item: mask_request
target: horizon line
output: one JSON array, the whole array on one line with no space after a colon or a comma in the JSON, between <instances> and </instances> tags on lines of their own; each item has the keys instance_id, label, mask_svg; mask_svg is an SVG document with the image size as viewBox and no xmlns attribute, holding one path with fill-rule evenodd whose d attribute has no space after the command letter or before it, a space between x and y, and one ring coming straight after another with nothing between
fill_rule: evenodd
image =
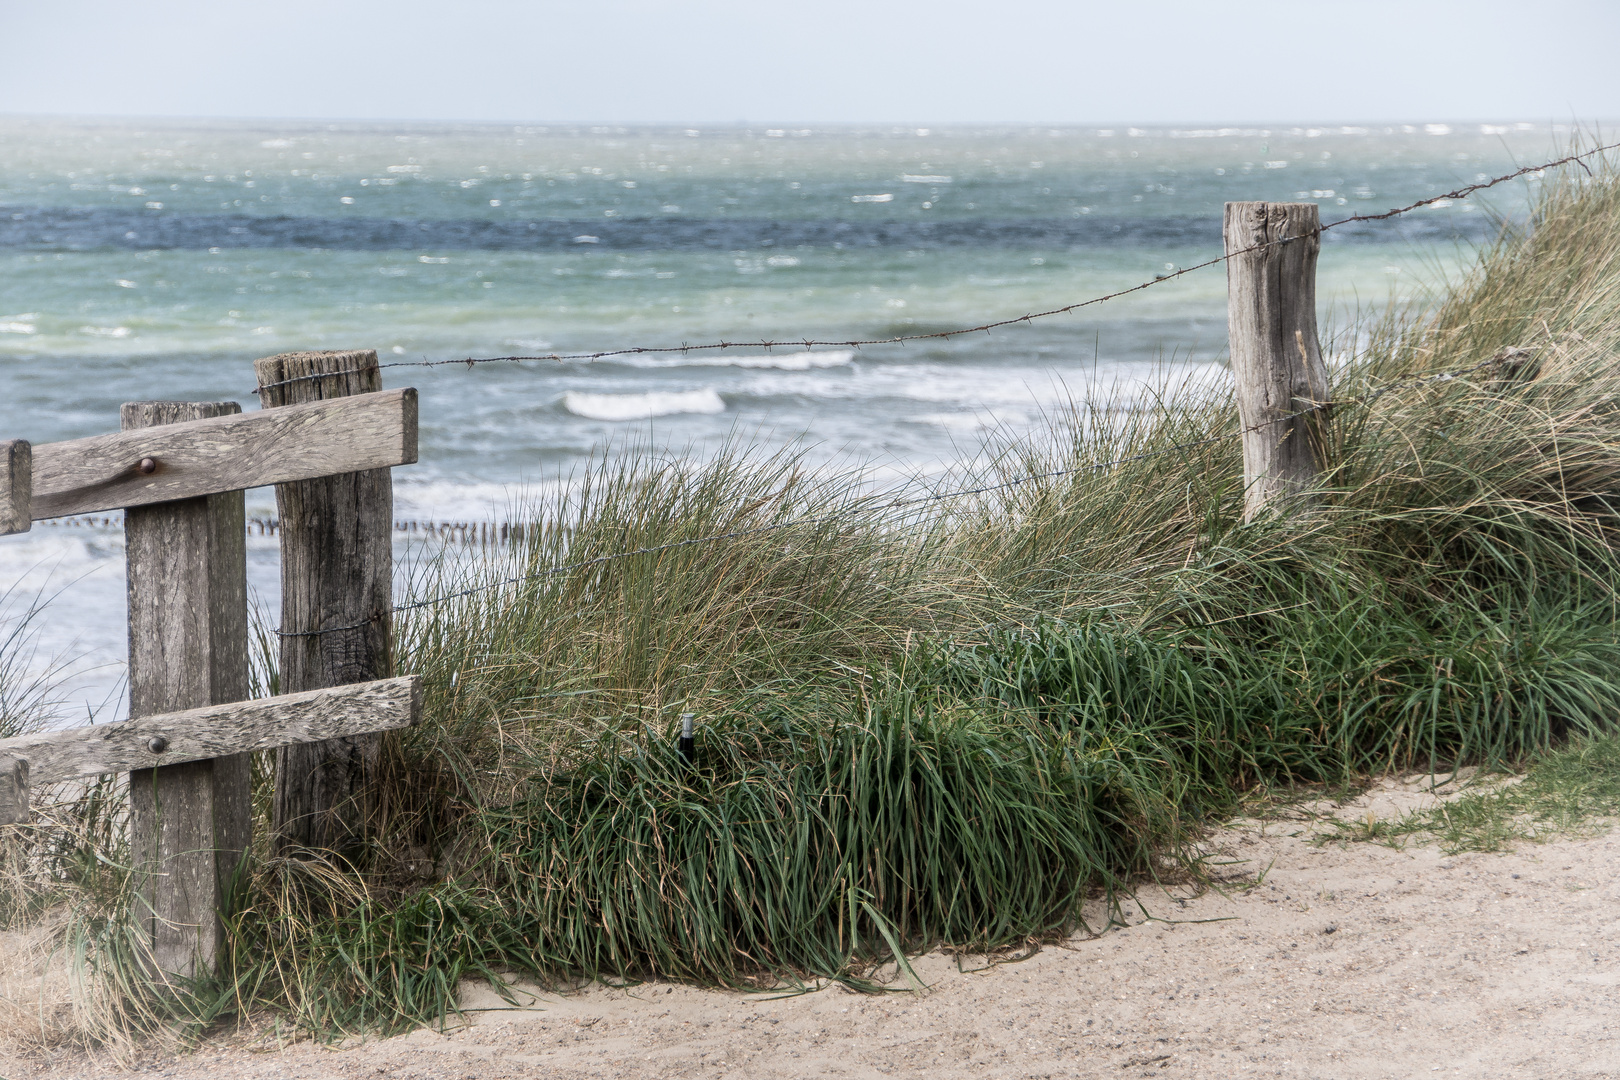
<instances>
[{"instance_id":1,"label":"horizon line","mask_svg":"<svg viewBox=\"0 0 1620 1080\"><path fill-rule=\"evenodd\" d=\"M288 124L373 126L394 125L513 127L596 127L693 129L703 127L730 131L823 128L911 128L926 131L933 129L1036 127L1063 129L1093 128L1118 132L1151 129L1306 128L1411 127L1419 129L1441 125L1527 125L1529 130L1580 130L1620 122L1620 117L1552 120L1532 120L1521 117L1463 117L1439 116L1371 119L1361 118L1178 120L1044 120L1038 119L948 120L913 119L827 120L784 119L680 120L466 118L231 115L167 113L32 113L0 109L0 120L102 123L114 122Z\"/></svg>"}]
</instances>

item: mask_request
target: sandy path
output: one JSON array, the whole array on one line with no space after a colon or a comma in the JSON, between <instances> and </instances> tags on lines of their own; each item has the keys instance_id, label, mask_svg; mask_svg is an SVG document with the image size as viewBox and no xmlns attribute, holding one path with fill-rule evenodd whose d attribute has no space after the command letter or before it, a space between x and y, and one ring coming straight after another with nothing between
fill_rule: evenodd
<instances>
[{"instance_id":1,"label":"sandy path","mask_svg":"<svg viewBox=\"0 0 1620 1080\"><path fill-rule=\"evenodd\" d=\"M1249 890L1177 899L1176 891L1144 890L1142 900L1161 923L1132 912L1132 926L978 972L961 972L951 958L930 954L916 964L931 991L866 997L836 989L784 999L655 985L624 991L595 988L570 996L541 995L530 1010L473 1012L466 1027L443 1035L428 1030L339 1050L232 1039L188 1057L144 1061L134 1072L183 1080L375 1078L454 1080L693 1077L1216 1077L1620 1077L1620 835L1525 846L1514 854L1443 856L1435 847L1312 846L1298 835L1304 824L1275 822L1234 827L1221 840L1255 869L1272 866L1262 885ZM0 1059L0 1075L126 1076L106 1061ZM1412 804L1408 791L1393 786L1345 812L1359 818L1369 800L1385 811ZM502 1005L487 988L469 992L468 1006Z\"/></svg>"}]
</instances>

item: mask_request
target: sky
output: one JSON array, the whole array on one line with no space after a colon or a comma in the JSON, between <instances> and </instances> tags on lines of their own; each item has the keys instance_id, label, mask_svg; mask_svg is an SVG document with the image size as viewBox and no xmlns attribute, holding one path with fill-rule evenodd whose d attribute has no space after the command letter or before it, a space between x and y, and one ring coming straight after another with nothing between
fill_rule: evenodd
<instances>
[{"instance_id":1,"label":"sky","mask_svg":"<svg viewBox=\"0 0 1620 1080\"><path fill-rule=\"evenodd\" d=\"M1593 122L1620 119L1620 3L1615 0L1479 0L1466 4L1413 0L1360 0L1352 4L1214 0L927 0L459 0L282 0L250 4L234 0L0 0L0 113L114 116L592 122L1042 122L1046 123L1516 120Z\"/></svg>"}]
</instances>

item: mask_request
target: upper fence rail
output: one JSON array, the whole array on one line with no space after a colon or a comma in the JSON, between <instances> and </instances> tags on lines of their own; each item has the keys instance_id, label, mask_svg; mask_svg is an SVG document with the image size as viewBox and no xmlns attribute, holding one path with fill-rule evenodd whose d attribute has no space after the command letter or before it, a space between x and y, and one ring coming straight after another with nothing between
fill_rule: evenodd
<instances>
[{"instance_id":1,"label":"upper fence rail","mask_svg":"<svg viewBox=\"0 0 1620 1080\"><path fill-rule=\"evenodd\" d=\"M431 368L460 365L469 368L485 364L539 362L591 362L619 357L650 355L677 355L742 348L770 350L781 348L839 348L848 349L948 339L992 331L1070 313L1139 292L1251 252L1303 238L1303 234L1247 246L1119 290L1058 307L947 330L869 338L835 339L761 339L661 346L639 345L587 352L454 358L441 360L393 361L362 369ZM1318 227L1315 236L1352 223L1385 221L1437 203L1461 200L1514 179L1575 163L1590 172L1586 159L1620 148L1618 141L1535 165L1529 166L1377 214L1355 214ZM254 389L253 394L300 382L360 373L362 368L338 372L307 375L261 384Z\"/></svg>"}]
</instances>

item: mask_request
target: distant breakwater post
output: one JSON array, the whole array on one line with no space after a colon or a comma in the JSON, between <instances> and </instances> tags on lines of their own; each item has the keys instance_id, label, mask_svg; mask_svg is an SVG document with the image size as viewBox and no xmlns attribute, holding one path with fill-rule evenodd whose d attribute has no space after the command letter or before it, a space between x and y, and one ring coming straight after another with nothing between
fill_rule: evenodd
<instances>
[{"instance_id":1,"label":"distant breakwater post","mask_svg":"<svg viewBox=\"0 0 1620 1080\"><path fill-rule=\"evenodd\" d=\"M0 740L0 824L27 821L29 785L120 771L131 772L131 849L144 872L154 964L162 972L191 977L211 969L221 943L220 914L227 911L229 878L251 846L247 752L278 749L273 825L278 853L320 850L342 854L364 837L380 732L416 723L421 709L420 679L392 676L392 533L415 532L465 544L522 543L522 524L395 522L390 468L417 460L416 391L383 391L375 351L287 353L255 362L264 409L244 416L236 403L140 402L123 406L123 433L35 447L22 440L0 441L0 535L27 531L32 521L123 510L129 563L131 718L122 723ZM1245 521L1269 509L1301 505L1324 462L1317 431L1329 397L1313 308L1320 227L1315 203L1227 203L1225 225L1231 360L1243 442ZM247 703L246 534L278 535L282 554L281 697ZM243 516L243 489L276 485L279 518L250 522Z\"/></svg>"},{"instance_id":2,"label":"distant breakwater post","mask_svg":"<svg viewBox=\"0 0 1620 1080\"><path fill-rule=\"evenodd\" d=\"M132 860L139 873L143 922L154 975L187 979L213 971L223 941L222 916L229 914L230 882L251 844L249 753L298 744L334 744L348 754L356 739L416 723L421 709L420 679L379 677L248 702L245 488L319 482L334 474L362 474L389 469L416 461L416 394L408 390L313 401L244 415L236 402L135 402L122 406L122 433L36 447L17 439L0 445L0 533L25 532L35 519L123 510L128 564L130 719L124 722L0 740L0 823L26 822L28 786L122 771L130 774ZM341 540L380 531L387 551L391 503L309 500L300 510L311 531ZM342 612L371 576L357 573L331 608ZM385 590L380 603L384 615L393 605Z\"/></svg>"},{"instance_id":3,"label":"distant breakwater post","mask_svg":"<svg viewBox=\"0 0 1620 1080\"><path fill-rule=\"evenodd\" d=\"M527 523L518 521L447 521L396 519L393 523L393 532L407 537L434 540L446 545L485 547L522 543L527 533ZM45 525L52 527L103 529L122 528L123 520L113 517L75 516L45 521ZM247 536L277 537L283 526L279 517L247 517L244 522Z\"/></svg>"}]
</instances>

